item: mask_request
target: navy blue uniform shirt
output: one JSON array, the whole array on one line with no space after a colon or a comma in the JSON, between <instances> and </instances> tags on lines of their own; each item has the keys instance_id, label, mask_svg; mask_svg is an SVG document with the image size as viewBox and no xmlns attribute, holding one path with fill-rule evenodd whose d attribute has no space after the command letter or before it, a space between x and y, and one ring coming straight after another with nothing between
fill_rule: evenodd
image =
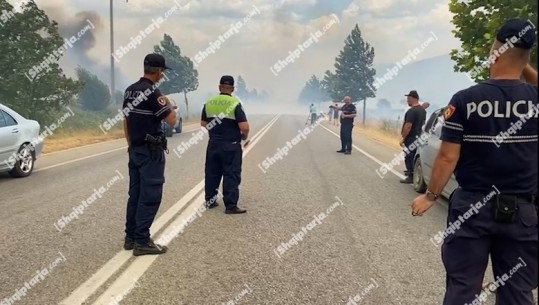
<instances>
[{"instance_id":1,"label":"navy blue uniform shirt","mask_svg":"<svg viewBox=\"0 0 539 305\"><path fill-rule=\"evenodd\" d=\"M209 134L210 141L215 142L241 142L241 131L237 123L246 122L247 120L246 115L240 102L234 109L235 120L228 118L217 118L210 116L209 118L207 115L205 105L203 107L201 115L201 120L211 124L207 126ZM231 96L230 94L222 93L219 95L226 95Z\"/></svg>"},{"instance_id":2,"label":"navy blue uniform shirt","mask_svg":"<svg viewBox=\"0 0 539 305\"><path fill-rule=\"evenodd\" d=\"M355 105L351 104L346 104L342 106L341 110L342 114L348 115L351 114L356 114L356 109ZM354 118L341 118L340 122L342 123L340 124L353 124L354 120Z\"/></svg>"},{"instance_id":3,"label":"navy blue uniform shirt","mask_svg":"<svg viewBox=\"0 0 539 305\"><path fill-rule=\"evenodd\" d=\"M537 87L522 82L518 80L491 80L460 91L453 96L444 115L445 122L440 139L444 141L461 144L460 157L455 170L455 176L459 186L468 191L490 193L493 189L492 184L503 194L524 195L532 195L536 193L538 182L538 96Z\"/></svg>"},{"instance_id":4,"label":"navy blue uniform shirt","mask_svg":"<svg viewBox=\"0 0 539 305\"><path fill-rule=\"evenodd\" d=\"M162 136L163 132L161 125L161 121L170 114L172 110L167 106L165 101L160 98L162 95L155 84L150 80L144 77L127 88L125 92L123 106L124 115L127 111L128 132L129 138L132 145L140 145L144 144L146 134L157 136Z\"/></svg>"}]
</instances>

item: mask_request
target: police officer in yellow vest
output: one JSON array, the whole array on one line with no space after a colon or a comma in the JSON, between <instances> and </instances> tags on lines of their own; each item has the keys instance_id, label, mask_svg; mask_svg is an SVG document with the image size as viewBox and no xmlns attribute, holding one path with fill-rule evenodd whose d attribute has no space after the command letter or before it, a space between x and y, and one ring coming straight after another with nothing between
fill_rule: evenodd
<instances>
[{"instance_id":1,"label":"police officer in yellow vest","mask_svg":"<svg viewBox=\"0 0 539 305\"><path fill-rule=\"evenodd\" d=\"M247 139L249 132L249 125L240 101L231 95L234 90L234 80L232 76L225 75L221 77L219 88L220 94L207 101L203 108L201 118L201 126L207 129L209 134L209 140L206 154L205 175L205 194L206 208L210 209L219 205L216 200L221 179L223 179L223 198L226 214L241 214L247 211L237 207L239 196L239 186L241 181L242 151L241 141Z\"/></svg>"}]
</instances>

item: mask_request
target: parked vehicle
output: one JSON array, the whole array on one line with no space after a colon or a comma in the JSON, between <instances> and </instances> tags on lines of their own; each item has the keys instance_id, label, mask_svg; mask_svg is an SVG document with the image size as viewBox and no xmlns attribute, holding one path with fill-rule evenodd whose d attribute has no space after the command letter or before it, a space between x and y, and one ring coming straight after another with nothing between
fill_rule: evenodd
<instances>
[{"instance_id":1,"label":"parked vehicle","mask_svg":"<svg viewBox=\"0 0 539 305\"><path fill-rule=\"evenodd\" d=\"M0 172L7 172L13 177L17 178L29 176L33 171L35 162L40 155L43 147L43 142L40 136L40 126L38 122L33 120L29 120L23 117L5 105L0 104Z\"/></svg>"},{"instance_id":2,"label":"parked vehicle","mask_svg":"<svg viewBox=\"0 0 539 305\"><path fill-rule=\"evenodd\" d=\"M423 127L423 131L422 138L427 138L418 149L414 161L414 165L413 186L416 191L423 194L426 191L427 185L430 181L433 164L439 150L441 143L440 139L443 122L443 114L446 108L445 107L437 110L431 115ZM450 195L458 186L454 175L452 175L443 191L441 195L448 199Z\"/></svg>"},{"instance_id":3,"label":"parked vehicle","mask_svg":"<svg viewBox=\"0 0 539 305\"><path fill-rule=\"evenodd\" d=\"M176 124L172 127L163 121L162 122L163 129L165 132L166 137L172 137L174 133L181 133L183 128L183 119L186 113L186 109L184 109L185 107L178 106L178 105L173 98L169 97L168 98L172 104L176 112Z\"/></svg>"}]
</instances>

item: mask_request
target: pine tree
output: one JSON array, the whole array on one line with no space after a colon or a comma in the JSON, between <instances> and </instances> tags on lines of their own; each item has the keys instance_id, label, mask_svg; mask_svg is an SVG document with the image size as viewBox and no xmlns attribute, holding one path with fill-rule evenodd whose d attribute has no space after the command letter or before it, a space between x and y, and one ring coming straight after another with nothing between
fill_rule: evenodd
<instances>
[{"instance_id":1,"label":"pine tree","mask_svg":"<svg viewBox=\"0 0 539 305\"><path fill-rule=\"evenodd\" d=\"M198 88L198 71L194 68L194 64L190 58L181 54L181 50L179 46L175 44L171 36L165 33L163 39L159 45L154 46L154 52L163 55L168 67L172 68L165 73L169 81L165 81L160 84L159 89L165 95L177 93L184 93L184 100L188 113L188 104L187 93L194 91Z\"/></svg>"},{"instance_id":2,"label":"pine tree","mask_svg":"<svg viewBox=\"0 0 539 305\"><path fill-rule=\"evenodd\" d=\"M312 75L310 79L306 82L305 86L300 94L299 99L302 103L320 103L323 99L323 93L321 82L316 75Z\"/></svg>"},{"instance_id":3,"label":"pine tree","mask_svg":"<svg viewBox=\"0 0 539 305\"><path fill-rule=\"evenodd\" d=\"M354 102L359 101L363 101L363 124L365 124L366 106L366 99L370 97L375 97L375 90L373 86L374 78L376 72L373 67L374 55L374 48L362 38L361 32L357 24L345 41L345 45L336 59L335 67L336 71L335 92L350 96Z\"/></svg>"}]
</instances>

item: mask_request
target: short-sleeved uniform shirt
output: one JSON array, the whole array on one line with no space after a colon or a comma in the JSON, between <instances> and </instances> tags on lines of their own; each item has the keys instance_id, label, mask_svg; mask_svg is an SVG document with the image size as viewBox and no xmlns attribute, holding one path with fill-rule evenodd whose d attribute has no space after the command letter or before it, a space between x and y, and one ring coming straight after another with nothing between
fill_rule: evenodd
<instances>
[{"instance_id":1,"label":"short-sleeved uniform shirt","mask_svg":"<svg viewBox=\"0 0 539 305\"><path fill-rule=\"evenodd\" d=\"M342 114L347 115L352 114L356 114L356 109L355 105L351 104L346 104L342 106L341 110ZM342 118L342 116L340 120L341 124L353 124L354 120L354 118Z\"/></svg>"},{"instance_id":2,"label":"short-sleeved uniform shirt","mask_svg":"<svg viewBox=\"0 0 539 305\"><path fill-rule=\"evenodd\" d=\"M246 122L247 120L246 115L239 100L228 94L222 93L207 101L203 107L201 116L201 120L208 123L206 127L209 133L210 142L241 142L241 131L237 123Z\"/></svg>"},{"instance_id":3,"label":"short-sleeved uniform shirt","mask_svg":"<svg viewBox=\"0 0 539 305\"><path fill-rule=\"evenodd\" d=\"M313 104L313 106L310 106L310 114L316 114L317 112L316 108Z\"/></svg>"},{"instance_id":4,"label":"short-sleeved uniform shirt","mask_svg":"<svg viewBox=\"0 0 539 305\"><path fill-rule=\"evenodd\" d=\"M455 176L459 186L468 191L492 193L493 185L503 194L522 195L530 196L536 193L538 182L538 114L537 110L538 100L537 87L522 82L518 80L491 80L460 91L453 96L444 115L445 120L440 139L444 141L461 144L460 157L455 170Z\"/></svg>"},{"instance_id":5,"label":"short-sleeved uniform shirt","mask_svg":"<svg viewBox=\"0 0 539 305\"><path fill-rule=\"evenodd\" d=\"M422 127L426 120L426 110L420 105L410 107L405 114L404 120L404 124L408 123L412 124L411 130L405 139L405 141L411 140L415 140L417 136L421 136Z\"/></svg>"},{"instance_id":6,"label":"short-sleeved uniform shirt","mask_svg":"<svg viewBox=\"0 0 539 305\"><path fill-rule=\"evenodd\" d=\"M138 81L127 88L124 95L123 110L128 124L127 128L130 141L132 145L144 145L146 134L156 136L160 136L164 133L161 127L161 121L170 114L172 110L167 106L165 101L160 98L162 95L151 80L143 77Z\"/></svg>"}]
</instances>

